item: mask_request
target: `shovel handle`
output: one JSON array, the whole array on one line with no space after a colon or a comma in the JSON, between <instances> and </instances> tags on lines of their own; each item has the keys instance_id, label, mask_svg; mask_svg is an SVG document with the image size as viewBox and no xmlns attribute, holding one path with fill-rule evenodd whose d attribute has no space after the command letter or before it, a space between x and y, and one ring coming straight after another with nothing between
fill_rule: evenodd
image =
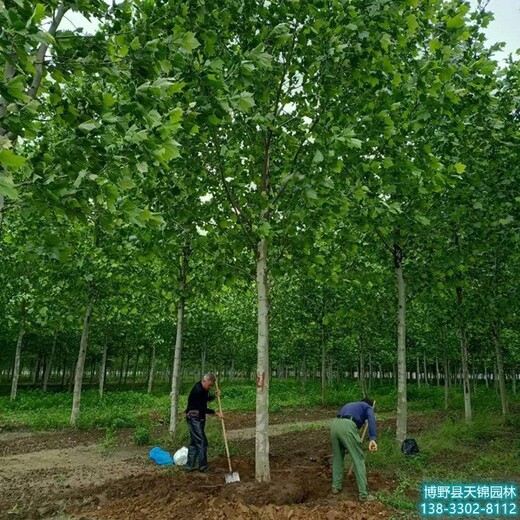
<instances>
[{"instance_id":1,"label":"shovel handle","mask_svg":"<svg viewBox=\"0 0 520 520\"><path fill-rule=\"evenodd\" d=\"M226 453L228 461L229 469L230 473L232 473L232 469L229 450L227 439L226 431L225 427L225 423L223 418L221 418L222 427L223 431L223 435L225 444ZM220 414L222 414L222 409L221 404L220 393L217 379L215 379L216 392L218 401L219 409Z\"/></svg>"}]
</instances>

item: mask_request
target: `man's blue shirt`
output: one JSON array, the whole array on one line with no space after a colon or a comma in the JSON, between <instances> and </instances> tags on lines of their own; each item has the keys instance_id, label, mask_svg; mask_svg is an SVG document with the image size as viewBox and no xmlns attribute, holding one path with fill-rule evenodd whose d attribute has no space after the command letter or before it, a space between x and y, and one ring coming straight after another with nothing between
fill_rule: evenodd
<instances>
[{"instance_id":1,"label":"man's blue shirt","mask_svg":"<svg viewBox=\"0 0 520 520\"><path fill-rule=\"evenodd\" d=\"M374 411L371 406L364 402L351 402L353 403L348 403L342 407L338 414L340 416L344 416L348 415L352 416L354 421L357 425L358 429L362 427L363 423L368 419L369 440L376 440L376 425Z\"/></svg>"}]
</instances>

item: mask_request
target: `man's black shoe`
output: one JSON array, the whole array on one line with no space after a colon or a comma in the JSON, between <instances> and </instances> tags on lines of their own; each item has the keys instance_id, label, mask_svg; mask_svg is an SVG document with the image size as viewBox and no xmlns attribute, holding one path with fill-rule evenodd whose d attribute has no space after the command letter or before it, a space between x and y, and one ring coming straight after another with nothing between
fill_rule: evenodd
<instances>
[{"instance_id":1,"label":"man's black shoe","mask_svg":"<svg viewBox=\"0 0 520 520\"><path fill-rule=\"evenodd\" d=\"M212 471L206 466L204 467L199 468L199 471L203 473L211 473Z\"/></svg>"},{"instance_id":2,"label":"man's black shoe","mask_svg":"<svg viewBox=\"0 0 520 520\"><path fill-rule=\"evenodd\" d=\"M195 471L195 468L187 466L183 466L185 467L183 468L186 473L189 473Z\"/></svg>"}]
</instances>

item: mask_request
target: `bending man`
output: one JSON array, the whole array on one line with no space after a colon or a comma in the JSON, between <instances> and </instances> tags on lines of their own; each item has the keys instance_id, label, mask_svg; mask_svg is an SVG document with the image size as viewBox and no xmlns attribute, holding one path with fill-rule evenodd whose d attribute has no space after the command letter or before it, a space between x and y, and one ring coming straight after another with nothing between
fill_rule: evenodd
<instances>
[{"instance_id":1,"label":"bending man","mask_svg":"<svg viewBox=\"0 0 520 520\"><path fill-rule=\"evenodd\" d=\"M339 412L332 424L330 433L332 445L333 459L332 492L337 495L342 490L344 475L344 458L346 450L350 454L359 491L359 497L360 501L373 500L373 496L368 494L365 460L361 439L358 430L368 419L369 440L369 449L373 452L377 451L376 434L376 425L373 407L373 400L366 398L358 402L347 403Z\"/></svg>"}]
</instances>

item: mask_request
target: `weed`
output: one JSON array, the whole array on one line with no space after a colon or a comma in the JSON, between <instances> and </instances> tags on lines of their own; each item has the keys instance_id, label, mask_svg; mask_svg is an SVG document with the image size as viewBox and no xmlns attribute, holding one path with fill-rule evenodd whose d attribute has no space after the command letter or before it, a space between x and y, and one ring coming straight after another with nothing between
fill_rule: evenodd
<instances>
[{"instance_id":1,"label":"weed","mask_svg":"<svg viewBox=\"0 0 520 520\"><path fill-rule=\"evenodd\" d=\"M105 456L109 455L117 446L117 437L116 433L113 429L107 428L104 437L100 443L100 449L101 453Z\"/></svg>"},{"instance_id":2,"label":"weed","mask_svg":"<svg viewBox=\"0 0 520 520\"><path fill-rule=\"evenodd\" d=\"M150 437L150 432L148 428L144 427L140 427L135 430L134 435L134 442L139 446L149 445L151 436Z\"/></svg>"}]
</instances>

